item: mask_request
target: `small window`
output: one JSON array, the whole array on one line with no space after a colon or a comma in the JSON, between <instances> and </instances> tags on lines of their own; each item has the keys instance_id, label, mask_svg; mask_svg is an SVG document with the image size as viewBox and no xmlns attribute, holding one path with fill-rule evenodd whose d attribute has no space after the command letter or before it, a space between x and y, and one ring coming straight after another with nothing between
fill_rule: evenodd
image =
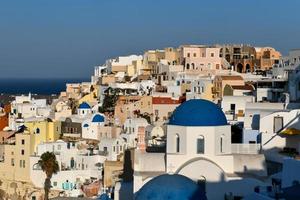
<instances>
[{"instance_id":1,"label":"small window","mask_svg":"<svg viewBox=\"0 0 300 200\"><path fill-rule=\"evenodd\" d=\"M40 133L40 129L38 127L36 130L36 134L39 134Z\"/></svg>"},{"instance_id":2,"label":"small window","mask_svg":"<svg viewBox=\"0 0 300 200\"><path fill-rule=\"evenodd\" d=\"M25 153L24 149L21 150L21 155L24 155Z\"/></svg>"},{"instance_id":3,"label":"small window","mask_svg":"<svg viewBox=\"0 0 300 200\"><path fill-rule=\"evenodd\" d=\"M214 57L214 53L211 53L211 57Z\"/></svg>"},{"instance_id":4,"label":"small window","mask_svg":"<svg viewBox=\"0 0 300 200\"><path fill-rule=\"evenodd\" d=\"M20 160L19 165L20 168L22 168L22 160Z\"/></svg>"},{"instance_id":5,"label":"small window","mask_svg":"<svg viewBox=\"0 0 300 200\"><path fill-rule=\"evenodd\" d=\"M21 141L22 146L23 145L25 144L25 140L23 138Z\"/></svg>"},{"instance_id":6,"label":"small window","mask_svg":"<svg viewBox=\"0 0 300 200\"><path fill-rule=\"evenodd\" d=\"M196 57L196 53L194 53L193 56Z\"/></svg>"},{"instance_id":7,"label":"small window","mask_svg":"<svg viewBox=\"0 0 300 200\"><path fill-rule=\"evenodd\" d=\"M25 160L22 161L23 167L24 169L25 167Z\"/></svg>"},{"instance_id":8,"label":"small window","mask_svg":"<svg viewBox=\"0 0 300 200\"><path fill-rule=\"evenodd\" d=\"M199 136L197 139L197 154L204 154L205 147L204 144L204 137L203 136Z\"/></svg>"},{"instance_id":9,"label":"small window","mask_svg":"<svg viewBox=\"0 0 300 200\"><path fill-rule=\"evenodd\" d=\"M57 182L53 182L53 186L56 187L57 186Z\"/></svg>"},{"instance_id":10,"label":"small window","mask_svg":"<svg viewBox=\"0 0 300 200\"><path fill-rule=\"evenodd\" d=\"M12 158L11 161L11 166L14 166L14 158Z\"/></svg>"},{"instance_id":11,"label":"small window","mask_svg":"<svg viewBox=\"0 0 300 200\"><path fill-rule=\"evenodd\" d=\"M187 57L190 57L190 53L187 53Z\"/></svg>"}]
</instances>

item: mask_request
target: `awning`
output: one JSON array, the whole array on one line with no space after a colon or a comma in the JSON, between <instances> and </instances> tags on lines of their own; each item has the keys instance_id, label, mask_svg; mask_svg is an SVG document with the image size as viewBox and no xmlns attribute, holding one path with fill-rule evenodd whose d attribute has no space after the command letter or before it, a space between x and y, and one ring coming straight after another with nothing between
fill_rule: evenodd
<instances>
[{"instance_id":1,"label":"awning","mask_svg":"<svg viewBox=\"0 0 300 200\"><path fill-rule=\"evenodd\" d=\"M300 130L293 128L288 128L286 129L281 132L280 133L280 134L287 135L300 135Z\"/></svg>"}]
</instances>

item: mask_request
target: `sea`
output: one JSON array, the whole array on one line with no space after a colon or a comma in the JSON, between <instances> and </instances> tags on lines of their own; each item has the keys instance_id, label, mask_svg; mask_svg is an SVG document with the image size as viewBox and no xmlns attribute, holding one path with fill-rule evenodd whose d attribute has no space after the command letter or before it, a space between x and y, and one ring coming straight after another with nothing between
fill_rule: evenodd
<instances>
[{"instance_id":1,"label":"sea","mask_svg":"<svg viewBox=\"0 0 300 200\"><path fill-rule=\"evenodd\" d=\"M66 91L66 83L78 83L90 81L89 77L85 79L84 78L80 79L74 79L66 78L68 79L58 78L51 78L53 79L48 78L42 79L43 78L27 79L18 79L0 78L0 94L26 94L30 93L40 95L47 95L58 94L62 91Z\"/></svg>"}]
</instances>

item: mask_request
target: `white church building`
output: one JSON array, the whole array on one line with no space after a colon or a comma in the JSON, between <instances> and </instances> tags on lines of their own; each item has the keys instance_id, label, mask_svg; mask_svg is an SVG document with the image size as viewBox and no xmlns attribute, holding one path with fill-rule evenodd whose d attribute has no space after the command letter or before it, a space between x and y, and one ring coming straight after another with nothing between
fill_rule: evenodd
<instances>
[{"instance_id":1,"label":"white church building","mask_svg":"<svg viewBox=\"0 0 300 200\"><path fill-rule=\"evenodd\" d=\"M184 102L176 109L171 117L167 126L167 146L165 155L152 153L140 152L135 152L139 157L136 161L134 167L134 193L136 193L144 184L163 171L170 174L179 174L188 177L198 183L205 191L208 199L224 199L224 195L231 195L241 197L251 193L254 191L255 186L263 185L267 177L266 165L264 155L260 153L260 144L233 144L231 141L231 127L227 122L225 115L219 106L209 101L201 99L195 99ZM148 165L153 166L162 166L161 169L154 167L152 171ZM165 164L159 163L154 163L157 162L165 162Z\"/></svg>"}]
</instances>

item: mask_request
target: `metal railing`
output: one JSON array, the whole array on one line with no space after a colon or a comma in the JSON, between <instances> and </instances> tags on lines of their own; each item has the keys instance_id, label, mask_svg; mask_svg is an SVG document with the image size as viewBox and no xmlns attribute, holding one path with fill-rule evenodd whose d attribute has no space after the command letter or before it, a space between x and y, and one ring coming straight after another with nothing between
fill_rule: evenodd
<instances>
[{"instance_id":1,"label":"metal railing","mask_svg":"<svg viewBox=\"0 0 300 200\"><path fill-rule=\"evenodd\" d=\"M261 145L259 144L232 144L231 149L232 154L259 154L261 149Z\"/></svg>"}]
</instances>

